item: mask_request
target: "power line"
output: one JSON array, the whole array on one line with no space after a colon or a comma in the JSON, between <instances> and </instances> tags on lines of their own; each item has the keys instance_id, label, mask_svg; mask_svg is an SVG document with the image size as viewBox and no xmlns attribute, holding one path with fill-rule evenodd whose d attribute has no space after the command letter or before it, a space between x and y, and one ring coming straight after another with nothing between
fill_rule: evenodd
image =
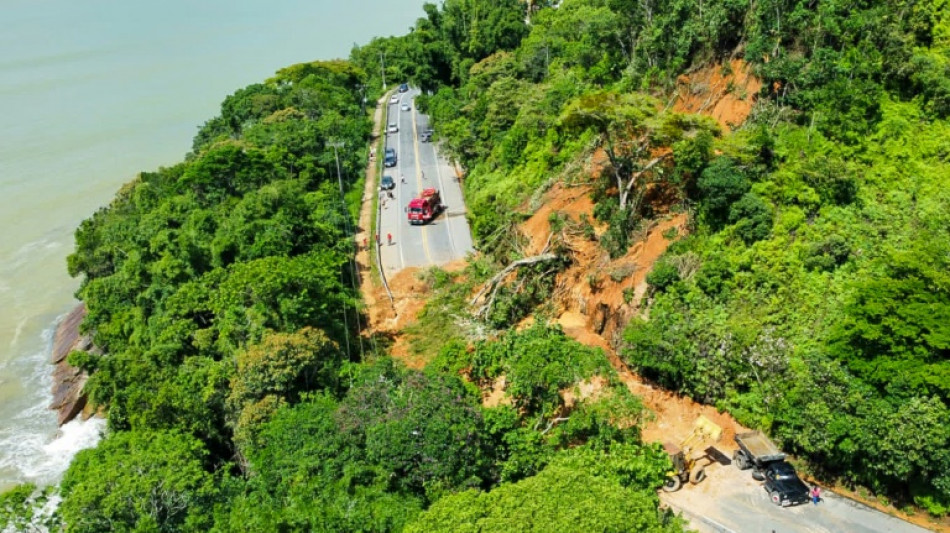
<instances>
[{"instance_id":1,"label":"power line","mask_svg":"<svg viewBox=\"0 0 950 533\"><path fill-rule=\"evenodd\" d=\"M341 168L339 158L338 149L346 145L341 141L332 141L327 144L333 148L335 157L342 213L346 242L351 242L352 235L349 223L349 214L347 208L342 180ZM365 353L362 335L362 327L359 315L359 311L354 304L354 311L359 342L360 350L361 360L365 360ZM354 291L358 292L357 279L357 274L354 259L350 259L349 262L351 273L351 281ZM349 341L347 335L347 349L349 358ZM348 322L344 321L348 331ZM345 304L344 306L344 317L345 315Z\"/></svg>"}]
</instances>

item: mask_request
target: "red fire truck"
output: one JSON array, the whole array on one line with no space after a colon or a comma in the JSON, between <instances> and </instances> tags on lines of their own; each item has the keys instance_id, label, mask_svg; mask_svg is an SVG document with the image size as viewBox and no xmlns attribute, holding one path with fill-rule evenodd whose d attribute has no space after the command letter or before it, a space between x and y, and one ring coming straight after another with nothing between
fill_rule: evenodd
<instances>
[{"instance_id":1,"label":"red fire truck","mask_svg":"<svg viewBox=\"0 0 950 533\"><path fill-rule=\"evenodd\" d=\"M442 205L439 191L434 188L425 188L419 198L412 199L408 206L408 219L411 224L424 224L432 220L444 209L444 205Z\"/></svg>"}]
</instances>

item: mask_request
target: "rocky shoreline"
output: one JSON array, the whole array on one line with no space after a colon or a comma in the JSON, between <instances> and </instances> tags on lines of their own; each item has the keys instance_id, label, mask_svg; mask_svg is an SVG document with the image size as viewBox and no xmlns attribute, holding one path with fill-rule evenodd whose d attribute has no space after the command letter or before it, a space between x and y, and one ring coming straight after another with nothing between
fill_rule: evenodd
<instances>
[{"instance_id":1,"label":"rocky shoreline","mask_svg":"<svg viewBox=\"0 0 950 533\"><path fill-rule=\"evenodd\" d=\"M96 352L97 348L92 343L91 335L82 335L79 330L87 311L84 304L80 303L77 307L73 309L57 327L53 342L51 357L51 362L54 366L52 392L53 398L50 405L50 409L58 411L58 422L60 426L72 420L82 413L88 400L83 392L83 388L88 378L86 372L69 365L66 358L72 351L77 350Z\"/></svg>"}]
</instances>

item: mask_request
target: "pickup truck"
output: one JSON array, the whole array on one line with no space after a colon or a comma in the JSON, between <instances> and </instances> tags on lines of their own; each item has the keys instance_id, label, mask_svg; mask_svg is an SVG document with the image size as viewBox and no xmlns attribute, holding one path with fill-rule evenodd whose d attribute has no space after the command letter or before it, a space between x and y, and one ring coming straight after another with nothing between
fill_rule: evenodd
<instances>
[{"instance_id":1,"label":"pickup truck","mask_svg":"<svg viewBox=\"0 0 950 533\"><path fill-rule=\"evenodd\" d=\"M800 504L808 502L810 498L808 485L801 481L793 467L785 461L777 461L767 465L764 470L764 487L773 503L782 507Z\"/></svg>"},{"instance_id":2,"label":"pickup truck","mask_svg":"<svg viewBox=\"0 0 950 533\"><path fill-rule=\"evenodd\" d=\"M763 488L767 491L772 502L783 507L807 502L809 498L809 488L800 479L792 466L786 462L786 454L782 452L762 433L758 431L737 434L734 439L740 448L733 454L733 463L741 470L753 469L752 478L764 482Z\"/></svg>"}]
</instances>

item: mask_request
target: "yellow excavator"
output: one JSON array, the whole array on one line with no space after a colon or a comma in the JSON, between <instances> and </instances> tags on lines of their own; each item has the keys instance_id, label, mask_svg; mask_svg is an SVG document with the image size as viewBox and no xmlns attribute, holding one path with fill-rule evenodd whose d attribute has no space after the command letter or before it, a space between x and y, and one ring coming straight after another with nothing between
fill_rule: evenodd
<instances>
[{"instance_id":1,"label":"yellow excavator","mask_svg":"<svg viewBox=\"0 0 950 533\"><path fill-rule=\"evenodd\" d=\"M705 468L709 463L709 454L708 449L720 439L722 432L722 428L701 414L695 421L691 433L677 445L669 442L664 443L664 448L670 456L673 466L664 484L663 489L668 492L674 492L680 489L687 481L693 484L699 484L706 476Z\"/></svg>"}]
</instances>

